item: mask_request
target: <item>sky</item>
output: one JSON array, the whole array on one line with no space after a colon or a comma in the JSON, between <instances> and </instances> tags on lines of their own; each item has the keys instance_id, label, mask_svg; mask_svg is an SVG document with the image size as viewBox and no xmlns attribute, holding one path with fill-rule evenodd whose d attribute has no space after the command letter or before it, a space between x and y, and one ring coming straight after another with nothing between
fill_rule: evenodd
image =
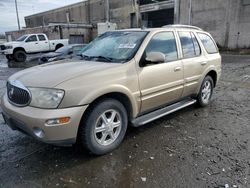
<instances>
[{"instance_id":1,"label":"sky","mask_svg":"<svg viewBox=\"0 0 250 188\"><path fill-rule=\"evenodd\" d=\"M82 1L80 0L17 0L18 7L19 13L19 18L21 27L24 27L25 25L24 17L30 15L45 11L63 6L71 4ZM4 33L6 31L18 30L18 26L17 22L15 6L15 0L0 0L0 34Z\"/></svg>"}]
</instances>

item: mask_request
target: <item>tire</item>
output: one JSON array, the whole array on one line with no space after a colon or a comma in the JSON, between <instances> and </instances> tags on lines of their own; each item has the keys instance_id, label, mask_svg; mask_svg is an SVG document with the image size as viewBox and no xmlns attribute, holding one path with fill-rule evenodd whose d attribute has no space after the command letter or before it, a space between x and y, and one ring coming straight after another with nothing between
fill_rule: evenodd
<instances>
[{"instance_id":1,"label":"tire","mask_svg":"<svg viewBox=\"0 0 250 188\"><path fill-rule=\"evenodd\" d=\"M96 155L102 155L110 152L115 149L120 145L124 138L127 128L128 123L128 119L127 112L125 108L119 101L112 99L106 99L96 104L87 114L85 121L80 125L78 137L80 144L90 152Z\"/></svg>"},{"instance_id":2,"label":"tire","mask_svg":"<svg viewBox=\"0 0 250 188\"><path fill-rule=\"evenodd\" d=\"M27 57L26 53L25 52L21 50L18 50L14 52L14 60L18 62L25 62Z\"/></svg>"},{"instance_id":3,"label":"tire","mask_svg":"<svg viewBox=\"0 0 250 188\"><path fill-rule=\"evenodd\" d=\"M14 59L13 55L6 55L6 59L9 61L13 60Z\"/></svg>"},{"instance_id":4,"label":"tire","mask_svg":"<svg viewBox=\"0 0 250 188\"><path fill-rule=\"evenodd\" d=\"M198 95L197 98L197 102L198 106L203 107L207 106L211 101L212 94L213 94L214 85L213 78L212 80L211 76L206 76L203 81Z\"/></svg>"},{"instance_id":5,"label":"tire","mask_svg":"<svg viewBox=\"0 0 250 188\"><path fill-rule=\"evenodd\" d=\"M64 46L65 45L59 44L57 46L56 44L55 51Z\"/></svg>"}]
</instances>

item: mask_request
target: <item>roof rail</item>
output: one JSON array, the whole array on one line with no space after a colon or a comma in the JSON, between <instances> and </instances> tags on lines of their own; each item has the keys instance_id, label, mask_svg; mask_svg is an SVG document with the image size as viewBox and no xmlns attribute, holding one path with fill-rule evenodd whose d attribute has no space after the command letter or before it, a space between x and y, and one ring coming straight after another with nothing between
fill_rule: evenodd
<instances>
[{"instance_id":1,"label":"roof rail","mask_svg":"<svg viewBox=\"0 0 250 188\"><path fill-rule=\"evenodd\" d=\"M163 26L164 28L168 27L181 28L193 29L197 30L201 30L202 32L202 29L198 27L189 25L188 25L174 24L172 25L167 25Z\"/></svg>"}]
</instances>

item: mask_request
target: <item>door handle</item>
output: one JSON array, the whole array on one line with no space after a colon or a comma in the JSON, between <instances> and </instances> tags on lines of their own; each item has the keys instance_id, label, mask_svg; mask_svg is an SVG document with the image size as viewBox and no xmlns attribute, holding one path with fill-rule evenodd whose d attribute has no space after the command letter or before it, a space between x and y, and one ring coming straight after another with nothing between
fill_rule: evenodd
<instances>
[{"instance_id":1,"label":"door handle","mask_svg":"<svg viewBox=\"0 0 250 188\"><path fill-rule=\"evenodd\" d=\"M176 72L181 70L181 67L177 67L173 70Z\"/></svg>"},{"instance_id":2,"label":"door handle","mask_svg":"<svg viewBox=\"0 0 250 188\"><path fill-rule=\"evenodd\" d=\"M34 43L37 44L39 43Z\"/></svg>"},{"instance_id":3,"label":"door handle","mask_svg":"<svg viewBox=\"0 0 250 188\"><path fill-rule=\"evenodd\" d=\"M202 64L200 65L206 65L208 63L205 61L200 63Z\"/></svg>"}]
</instances>

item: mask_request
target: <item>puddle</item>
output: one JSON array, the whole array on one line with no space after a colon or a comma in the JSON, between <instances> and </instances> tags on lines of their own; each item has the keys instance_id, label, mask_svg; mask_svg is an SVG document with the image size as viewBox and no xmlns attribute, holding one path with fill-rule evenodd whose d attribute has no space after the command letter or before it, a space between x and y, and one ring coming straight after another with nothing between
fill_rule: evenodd
<instances>
[{"instance_id":1,"label":"puddle","mask_svg":"<svg viewBox=\"0 0 250 188\"><path fill-rule=\"evenodd\" d=\"M7 61L4 56L0 56L0 68L27 68L38 65L39 63L39 57L38 55L34 56L36 55L31 55L27 58L26 62L19 62L11 61Z\"/></svg>"},{"instance_id":2,"label":"puddle","mask_svg":"<svg viewBox=\"0 0 250 188\"><path fill-rule=\"evenodd\" d=\"M7 62L1 59L0 60L0 66L1 68L5 68L9 66L8 65Z\"/></svg>"}]
</instances>

